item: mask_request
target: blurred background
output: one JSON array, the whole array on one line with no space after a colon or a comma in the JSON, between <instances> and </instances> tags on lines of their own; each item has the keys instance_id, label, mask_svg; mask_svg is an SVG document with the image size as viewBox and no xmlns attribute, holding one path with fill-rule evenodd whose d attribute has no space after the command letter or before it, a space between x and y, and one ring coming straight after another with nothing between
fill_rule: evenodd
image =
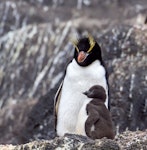
<instances>
[{"instance_id":1,"label":"blurred background","mask_svg":"<svg viewBox=\"0 0 147 150\"><path fill-rule=\"evenodd\" d=\"M0 0L0 144L10 143L14 144L25 143L32 140L39 139L51 139L55 137L54 127L53 104L54 96L61 81L67 64L72 58L74 49L70 41L71 38L80 37L89 33L93 35L102 48L102 54L107 66L109 77L111 105L111 111L116 133L116 135L126 130L145 130L147 127L147 59L147 0L141 0L58 0Z\"/></svg>"}]
</instances>

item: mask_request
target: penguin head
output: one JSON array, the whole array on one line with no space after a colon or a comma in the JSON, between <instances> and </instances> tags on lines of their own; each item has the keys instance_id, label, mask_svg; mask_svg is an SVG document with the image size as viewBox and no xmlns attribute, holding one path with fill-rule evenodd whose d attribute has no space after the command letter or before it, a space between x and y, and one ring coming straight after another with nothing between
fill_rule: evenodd
<instances>
[{"instance_id":1,"label":"penguin head","mask_svg":"<svg viewBox=\"0 0 147 150\"><path fill-rule=\"evenodd\" d=\"M89 65L96 60L100 60L98 61L102 62L101 51L101 49L99 45L98 44L90 34L88 37L85 37L80 39L75 42L74 41L75 50L74 57L76 61L79 65L85 67L83 66L87 66Z\"/></svg>"},{"instance_id":2,"label":"penguin head","mask_svg":"<svg viewBox=\"0 0 147 150\"><path fill-rule=\"evenodd\" d=\"M87 91L82 94L84 94L89 98L96 98L101 99L104 103L106 99L106 95L105 90L102 86L98 85L95 85L93 86Z\"/></svg>"}]
</instances>

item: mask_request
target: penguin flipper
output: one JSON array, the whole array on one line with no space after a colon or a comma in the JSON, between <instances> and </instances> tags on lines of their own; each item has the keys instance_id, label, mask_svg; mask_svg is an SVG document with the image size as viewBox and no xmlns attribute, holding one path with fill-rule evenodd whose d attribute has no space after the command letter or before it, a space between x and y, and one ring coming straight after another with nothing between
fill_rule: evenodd
<instances>
[{"instance_id":1,"label":"penguin flipper","mask_svg":"<svg viewBox=\"0 0 147 150\"><path fill-rule=\"evenodd\" d=\"M63 81L62 81L55 95L54 102L54 109L55 123L55 128L56 130L57 120L58 108L59 106L61 94L63 83Z\"/></svg>"}]
</instances>

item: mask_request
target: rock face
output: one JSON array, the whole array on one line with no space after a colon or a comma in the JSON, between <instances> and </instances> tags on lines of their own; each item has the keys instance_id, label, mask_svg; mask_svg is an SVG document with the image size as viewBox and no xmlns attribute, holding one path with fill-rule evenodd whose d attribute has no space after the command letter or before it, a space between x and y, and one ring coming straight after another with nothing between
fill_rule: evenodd
<instances>
[{"instance_id":1,"label":"rock face","mask_svg":"<svg viewBox=\"0 0 147 150\"><path fill-rule=\"evenodd\" d=\"M65 39L64 34L68 34L70 24L66 24L65 28L55 27L49 24L49 25L32 26L28 26L14 32L10 32L6 35L1 38L0 41L1 48L0 63L2 67L0 71L1 75L1 107L7 103L9 97L15 101L20 98L25 99L32 97L37 98L41 95L45 94L50 89L54 87L60 80L62 78L64 69L62 67L70 57L70 51L67 49L72 49L68 42L63 52L62 41L66 42ZM5 90L9 93L7 95L3 94ZM56 30L60 31L60 35L58 34Z\"/></svg>"},{"instance_id":2,"label":"rock face","mask_svg":"<svg viewBox=\"0 0 147 150\"><path fill-rule=\"evenodd\" d=\"M146 72L147 74L146 67L146 52L147 46L146 42L147 38L147 28L143 29L143 27L141 28L125 26L125 27L120 26L115 28L103 35L100 39L103 45L104 55L106 59L107 64L109 72L110 93L111 95L111 108L112 106L111 112L116 126L119 131L124 131L126 127L131 130L136 130L137 128L141 129L145 129L147 126L147 109L146 107L147 103L146 99L147 95L146 82Z\"/></svg>"},{"instance_id":3,"label":"rock face","mask_svg":"<svg viewBox=\"0 0 147 150\"><path fill-rule=\"evenodd\" d=\"M118 136L117 136L115 140L111 140L104 138L100 140L92 140L86 137L77 135L67 134L63 137L58 137L53 140L48 141L46 140L38 141L34 141L23 145L19 145L15 146L13 145L9 145L3 146L5 145L0 145L0 149L5 150L5 149L10 150L28 150L37 149L41 150L48 149L52 150L57 149L67 149L73 150L71 149L88 150L90 149L95 150L128 150L134 150L143 149L143 150L147 149L147 131L145 132L141 132L137 131L139 132L126 132Z\"/></svg>"},{"instance_id":4,"label":"rock face","mask_svg":"<svg viewBox=\"0 0 147 150\"><path fill-rule=\"evenodd\" d=\"M22 116L28 118L27 129L28 131L28 125L34 133L35 129L33 128L41 128L42 124L46 124L50 126L51 122L47 121L49 116L53 116L53 101L55 93L59 85L64 74L64 67L69 60L72 53L68 50L70 49L72 50L71 44L67 42L67 44L62 51L63 47L62 43L66 41L64 36L69 32L70 22L63 28L62 26L62 31L61 35L49 35L48 29L50 30L47 25L39 27L31 26L24 28L24 31L22 33L22 29L8 34L8 40L5 36L1 38L1 50L0 60L2 68L1 73L1 107L3 107L2 111L6 111L5 106L9 105L10 109L14 103L18 103L18 101L26 101L28 98L31 102L31 99L40 99L38 103L33 109L30 113L30 117L26 116ZM1 116L2 120L0 126L2 126L3 133L7 131L3 125L3 122L6 122L5 117ZM24 111L27 111L28 107L24 107ZM31 46L28 51L25 49L29 47L27 46ZM9 92L5 96L4 91L5 91ZM6 141L4 137L1 142ZM13 122L16 119L14 114ZM21 41L17 44L17 39ZM31 45L26 43L31 41ZM30 125L30 120L34 124ZM24 41L20 40L22 36ZM34 31L33 35L30 31ZM42 97L41 99L41 95L47 95ZM41 136L37 134L37 136L38 138ZM46 42L43 45L42 41ZM12 62L7 64L7 61ZM28 138L26 134L24 137ZM59 43L57 45L57 39ZM44 133L47 133L45 129ZM51 50L53 47L54 51ZM6 114L5 112L1 115ZM46 111L51 113L46 113ZM43 118L47 120L42 120ZM13 45L17 45L16 47Z\"/></svg>"},{"instance_id":5,"label":"rock face","mask_svg":"<svg viewBox=\"0 0 147 150\"><path fill-rule=\"evenodd\" d=\"M139 7L137 2L131 3L115 1L111 7L119 13L110 13L109 7L111 0L107 3L101 2L98 6L99 10L93 6L97 2L92 0L90 6L83 4L85 12L85 19L83 16L83 11L76 9L76 1L72 4L66 3L55 5L46 1L24 1L17 2L14 0L6 1L2 0L0 4L0 21L0 70L0 143L8 143L19 144L28 142L32 140L45 139L52 139L56 136L54 130L53 103L54 96L61 81L64 75L66 66L73 56L73 47L70 42L70 38L76 35L80 36L88 32L92 33L102 48L102 52L109 74L111 106L111 111L116 133L122 132L127 129L132 130L138 129L143 130L147 128L147 91L146 87L147 61L146 55L147 43L147 26L141 21L142 25L138 25L138 20L140 14L143 18L147 11L147 6L146 1L140 1ZM103 13L102 8L109 8L105 13L110 15L104 20L102 15ZM120 25L120 17L122 14L124 24ZM95 8L99 15L92 13ZM128 6L123 9L124 13L122 13L123 6ZM72 12L67 6L71 6ZM63 8L67 8L67 11L63 11ZM70 12L66 18L64 15ZM76 12L79 12L78 17ZM70 17L72 20L68 21ZM88 9L92 7L93 9Z\"/></svg>"}]
</instances>

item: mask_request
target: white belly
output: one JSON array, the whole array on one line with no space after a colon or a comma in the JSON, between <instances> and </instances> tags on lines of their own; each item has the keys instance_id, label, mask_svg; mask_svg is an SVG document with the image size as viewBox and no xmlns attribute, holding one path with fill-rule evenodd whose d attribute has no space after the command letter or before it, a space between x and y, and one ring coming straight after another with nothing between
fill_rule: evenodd
<instances>
[{"instance_id":1,"label":"white belly","mask_svg":"<svg viewBox=\"0 0 147 150\"><path fill-rule=\"evenodd\" d=\"M90 99L87 100L87 98L83 103L83 104L79 112L77 120L75 133L77 134L86 136L85 125L85 123L88 117L86 108L88 103L92 100Z\"/></svg>"},{"instance_id":2,"label":"white belly","mask_svg":"<svg viewBox=\"0 0 147 150\"><path fill-rule=\"evenodd\" d=\"M106 91L107 91L107 86L105 76L105 71L103 67L103 66L100 65L99 61L96 61L87 67L81 67L78 65L77 64L75 60L73 60L72 63L70 63L67 69L66 75L64 81L62 88L61 98L60 101L58 113L57 128L57 133L59 136L63 136L66 133L75 133L78 116L80 110L85 100L88 99L83 93L84 92L94 85L98 85L96 84L103 86ZM106 101L106 106L108 106L108 101Z\"/></svg>"}]
</instances>

